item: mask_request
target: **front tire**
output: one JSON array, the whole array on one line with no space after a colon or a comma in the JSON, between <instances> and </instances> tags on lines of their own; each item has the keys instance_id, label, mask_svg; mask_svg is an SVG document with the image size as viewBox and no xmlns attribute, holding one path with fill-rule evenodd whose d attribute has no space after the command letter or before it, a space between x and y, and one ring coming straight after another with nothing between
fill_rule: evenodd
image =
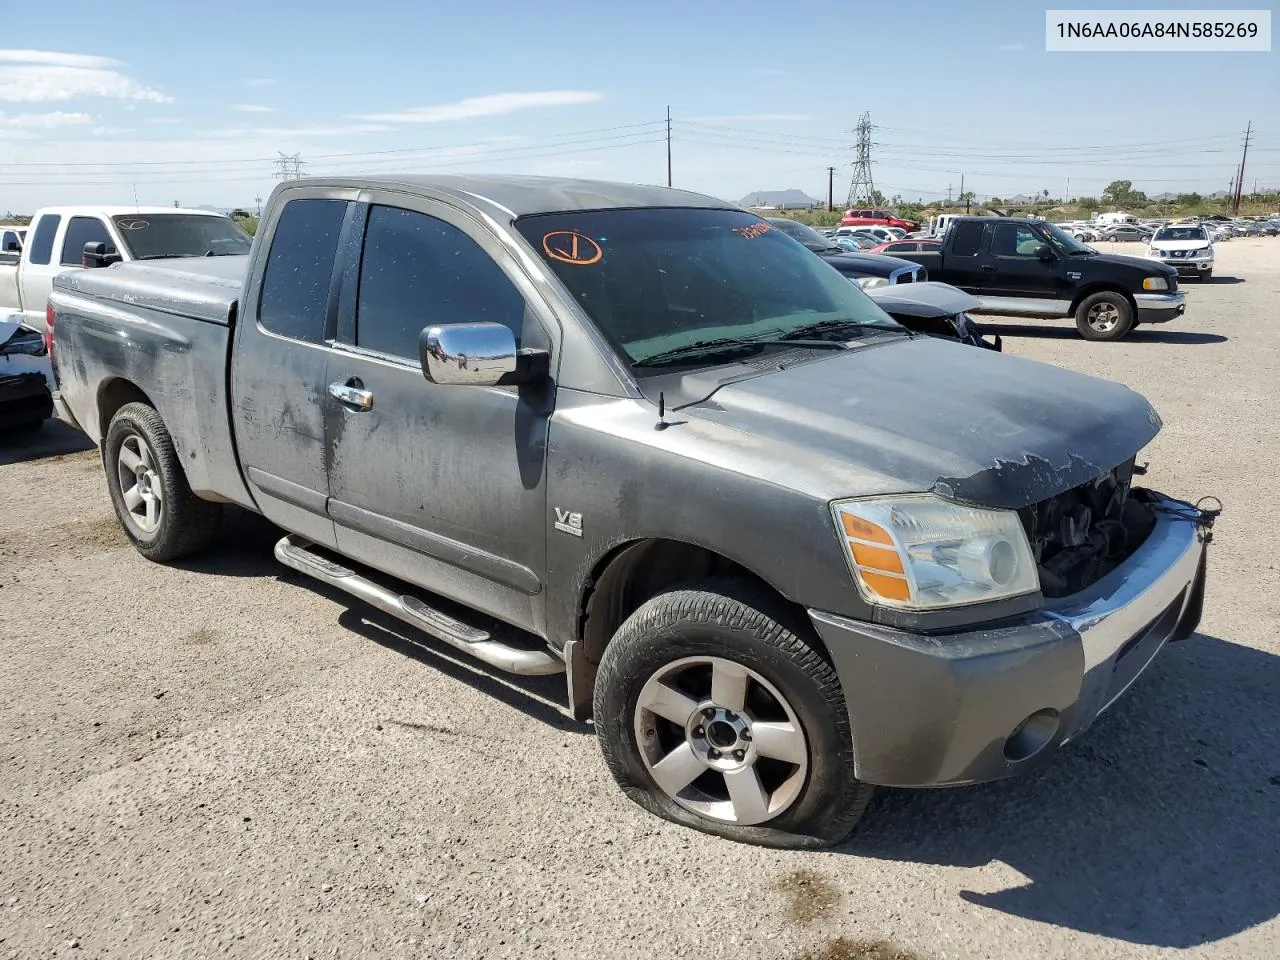
<instances>
[{"instance_id":1,"label":"front tire","mask_svg":"<svg viewBox=\"0 0 1280 960\"><path fill-rule=\"evenodd\" d=\"M121 408L112 419L103 447L103 459L111 499L122 528L139 553L155 562L168 562L197 551L208 545L215 536L221 512L220 505L200 499L192 493L183 472L171 437L157 411L144 403L130 403Z\"/></svg>"},{"instance_id":2,"label":"front tire","mask_svg":"<svg viewBox=\"0 0 1280 960\"><path fill-rule=\"evenodd\" d=\"M1114 292L1104 291L1085 298L1076 310L1076 325L1081 337L1091 341L1116 341L1127 335L1134 325L1134 308L1124 296Z\"/></svg>"},{"instance_id":3,"label":"front tire","mask_svg":"<svg viewBox=\"0 0 1280 960\"><path fill-rule=\"evenodd\" d=\"M646 810L674 822L729 839L772 847L817 848L841 841L860 819L875 789L854 776L851 726L837 675L805 620L762 587L740 581L713 581L667 592L647 601L620 627L604 653L595 684L594 715L600 747L609 770L625 793Z\"/></svg>"},{"instance_id":4,"label":"front tire","mask_svg":"<svg viewBox=\"0 0 1280 960\"><path fill-rule=\"evenodd\" d=\"M1201 283L1207 283L1212 282L1213 276L1212 270L1200 272L1199 278Z\"/></svg>"}]
</instances>

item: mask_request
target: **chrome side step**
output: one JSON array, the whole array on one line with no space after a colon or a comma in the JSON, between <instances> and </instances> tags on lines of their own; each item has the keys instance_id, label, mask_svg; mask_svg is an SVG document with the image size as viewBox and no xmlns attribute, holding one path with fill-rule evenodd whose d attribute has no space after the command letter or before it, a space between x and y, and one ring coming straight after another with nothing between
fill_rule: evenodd
<instances>
[{"instance_id":1,"label":"chrome side step","mask_svg":"<svg viewBox=\"0 0 1280 960\"><path fill-rule=\"evenodd\" d=\"M397 593L311 551L309 541L286 535L277 542L273 552L279 561L289 567L360 599L367 603L496 668L519 675L547 675L565 672L565 662L548 650L527 650L493 639L488 632L464 623L414 597Z\"/></svg>"}]
</instances>

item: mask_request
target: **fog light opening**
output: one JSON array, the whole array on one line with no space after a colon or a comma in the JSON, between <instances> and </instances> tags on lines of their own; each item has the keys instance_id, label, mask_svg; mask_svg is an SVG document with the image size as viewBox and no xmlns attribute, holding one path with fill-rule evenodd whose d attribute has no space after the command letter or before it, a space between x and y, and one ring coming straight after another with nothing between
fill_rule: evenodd
<instances>
[{"instance_id":1,"label":"fog light opening","mask_svg":"<svg viewBox=\"0 0 1280 960\"><path fill-rule=\"evenodd\" d=\"M1035 712L1026 718L1006 740L1003 752L1006 759L1010 762L1022 762L1036 755L1051 743L1059 728L1060 722L1058 711L1051 708L1047 708Z\"/></svg>"}]
</instances>

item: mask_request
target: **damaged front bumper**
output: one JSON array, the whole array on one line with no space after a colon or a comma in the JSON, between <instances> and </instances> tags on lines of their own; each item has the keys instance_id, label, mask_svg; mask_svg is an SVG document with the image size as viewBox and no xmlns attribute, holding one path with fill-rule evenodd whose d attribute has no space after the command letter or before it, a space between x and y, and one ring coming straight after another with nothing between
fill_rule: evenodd
<instances>
[{"instance_id":1,"label":"damaged front bumper","mask_svg":"<svg viewBox=\"0 0 1280 960\"><path fill-rule=\"evenodd\" d=\"M835 662L852 722L856 775L865 782L900 787L951 786L1004 778L1035 766L1079 734L1125 692L1167 642L1187 638L1197 627L1201 613L1205 578L1205 550L1214 513L1153 493L1149 501L1156 523L1140 548L1090 588L1041 610L998 625L945 634L917 634L811 610L809 616Z\"/></svg>"}]
</instances>

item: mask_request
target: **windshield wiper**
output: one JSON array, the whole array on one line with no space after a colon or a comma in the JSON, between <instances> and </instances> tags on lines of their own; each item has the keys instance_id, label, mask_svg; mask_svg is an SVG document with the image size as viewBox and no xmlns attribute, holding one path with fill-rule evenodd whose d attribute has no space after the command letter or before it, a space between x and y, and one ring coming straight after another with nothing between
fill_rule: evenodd
<instances>
[{"instance_id":1,"label":"windshield wiper","mask_svg":"<svg viewBox=\"0 0 1280 960\"><path fill-rule=\"evenodd\" d=\"M707 353L712 353L735 347L758 346L768 342L749 338L715 338L700 341L663 351L633 362L636 367L658 365L665 361Z\"/></svg>"},{"instance_id":2,"label":"windshield wiper","mask_svg":"<svg viewBox=\"0 0 1280 960\"><path fill-rule=\"evenodd\" d=\"M792 330L780 337L779 341L798 341L803 340L839 330L850 329L867 329L906 332L904 328L897 324L888 324L847 319L828 319ZM819 340L814 343L829 343L834 341L823 341Z\"/></svg>"},{"instance_id":3,"label":"windshield wiper","mask_svg":"<svg viewBox=\"0 0 1280 960\"><path fill-rule=\"evenodd\" d=\"M794 331L784 337L770 338L717 338L700 341L657 353L633 362L633 366L639 367L660 365L664 362L681 358L727 351L734 348L775 346L798 347L810 347L822 349L845 349L844 343L838 341L801 339L793 334L804 331Z\"/></svg>"}]
</instances>

